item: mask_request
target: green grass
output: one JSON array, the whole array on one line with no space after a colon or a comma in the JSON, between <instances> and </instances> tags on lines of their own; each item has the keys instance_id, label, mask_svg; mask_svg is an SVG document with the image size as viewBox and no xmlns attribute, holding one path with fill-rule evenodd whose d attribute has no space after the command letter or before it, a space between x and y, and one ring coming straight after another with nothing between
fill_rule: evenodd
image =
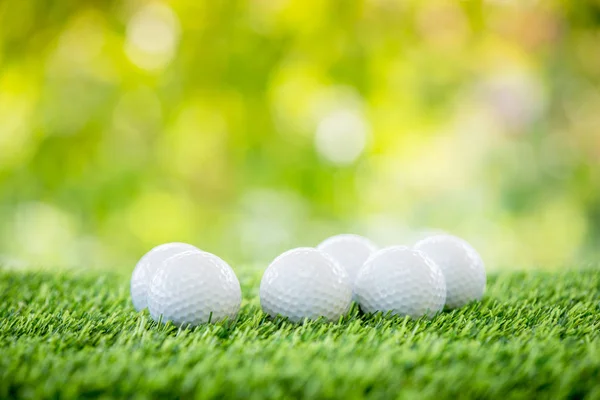
<instances>
[{"instance_id":1,"label":"green grass","mask_svg":"<svg viewBox=\"0 0 600 400\"><path fill-rule=\"evenodd\" d=\"M360 315L356 307L340 324L312 323L297 326L284 321L270 321L260 310L257 294L260 270L246 269L239 272L245 298L239 318L235 322L183 330L171 325L158 325L145 313L137 314L129 302L128 277L95 273L47 273L0 271L0 397L51 398L117 397L190 398L248 397L261 398L297 397L310 398L460 398L465 397L490 398L600 398L600 270L573 271L554 273L503 273L490 276L485 301L432 318L417 320Z\"/></svg>"}]
</instances>

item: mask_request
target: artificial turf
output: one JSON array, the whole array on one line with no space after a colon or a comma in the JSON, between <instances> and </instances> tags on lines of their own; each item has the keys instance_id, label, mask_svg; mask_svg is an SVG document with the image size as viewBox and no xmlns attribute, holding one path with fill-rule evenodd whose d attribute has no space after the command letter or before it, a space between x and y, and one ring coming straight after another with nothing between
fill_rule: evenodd
<instances>
[{"instance_id":1,"label":"artificial turf","mask_svg":"<svg viewBox=\"0 0 600 400\"><path fill-rule=\"evenodd\" d=\"M237 320L188 330L153 322L146 313L136 313L130 303L127 277L113 274L28 272L0 270L0 398L82 398L89 397L162 398L374 398L600 398L600 269L591 269L553 273L529 272L491 274L484 300L461 309L443 313L430 320L361 315L356 307L339 323L311 322L299 326L282 320L271 321L261 312L258 299L259 269L246 268L238 271L244 295L244 302Z\"/></svg>"}]
</instances>

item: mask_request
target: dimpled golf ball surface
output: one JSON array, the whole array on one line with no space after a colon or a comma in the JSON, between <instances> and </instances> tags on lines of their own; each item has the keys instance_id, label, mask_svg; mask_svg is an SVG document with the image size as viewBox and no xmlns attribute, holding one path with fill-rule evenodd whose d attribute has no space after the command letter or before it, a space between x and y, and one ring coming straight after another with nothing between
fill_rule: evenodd
<instances>
[{"instance_id":1,"label":"dimpled golf ball surface","mask_svg":"<svg viewBox=\"0 0 600 400\"><path fill-rule=\"evenodd\" d=\"M345 268L349 276L351 282L354 282L358 271L371 254L378 250L376 245L366 238L358 235L350 234L341 234L329 238L318 245L318 249L327 253L337 261L341 266Z\"/></svg>"},{"instance_id":2,"label":"dimpled golf ball surface","mask_svg":"<svg viewBox=\"0 0 600 400\"><path fill-rule=\"evenodd\" d=\"M486 276L484 264L480 256L466 241L452 235L443 234L431 236L420 241L413 248L425 252L441 269L446 281L447 291L446 307L451 309L460 307L468 303L482 298L485 290L486 282Z\"/></svg>"},{"instance_id":3,"label":"dimpled golf ball surface","mask_svg":"<svg viewBox=\"0 0 600 400\"><path fill-rule=\"evenodd\" d=\"M446 289L443 274L433 261L429 259L422 253L403 246L394 246L378 251L369 258L359 272L355 284L356 298L362 310L369 313L381 312L386 313L390 312L395 315L406 316L417 318L424 315L432 316L443 309L446 296Z\"/></svg>"},{"instance_id":4,"label":"dimpled golf ball surface","mask_svg":"<svg viewBox=\"0 0 600 400\"><path fill-rule=\"evenodd\" d=\"M299 248L285 252L274 260L265 271L260 286L260 300L263 310L272 317L279 315L286 317L293 322L298 322L308 319L315 319L322 317L330 321L335 321L341 316L347 313L351 303L352 289L348 275L344 269L327 254L316 249L310 248Z\"/></svg>"},{"instance_id":5,"label":"dimpled golf ball surface","mask_svg":"<svg viewBox=\"0 0 600 400\"><path fill-rule=\"evenodd\" d=\"M158 320L162 316L162 322L171 321L176 325L193 326L208 322L217 322L226 318L233 319L239 310L241 299L241 290L239 282L234 272L228 264L217 256L206 252L188 251L171 257L157 270L149 288L148 301L148 308L153 319Z\"/></svg>"},{"instance_id":6,"label":"dimpled golf ball surface","mask_svg":"<svg viewBox=\"0 0 600 400\"><path fill-rule=\"evenodd\" d=\"M162 266L163 262L172 256L183 252L192 250L201 251L194 246L189 244L174 242L160 245L154 248L144 255L137 264L132 274L130 285L130 291L133 304L136 310L140 311L147 307L147 296L148 288L157 269Z\"/></svg>"}]
</instances>

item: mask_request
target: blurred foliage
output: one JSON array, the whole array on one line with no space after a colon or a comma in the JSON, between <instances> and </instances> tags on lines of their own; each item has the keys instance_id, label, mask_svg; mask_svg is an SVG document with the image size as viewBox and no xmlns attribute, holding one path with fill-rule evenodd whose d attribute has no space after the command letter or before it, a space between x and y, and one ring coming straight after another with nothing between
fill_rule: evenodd
<instances>
[{"instance_id":1,"label":"blurred foliage","mask_svg":"<svg viewBox=\"0 0 600 400\"><path fill-rule=\"evenodd\" d=\"M600 233L600 1L429 1L407 0L321 1L261 0L213 2L191 0L153 1L0 0L0 244L5 263L127 268L150 247L165 241L189 241L232 262L267 261L289 246L314 245L331 234L348 231L365 234L382 245L409 242L429 229L442 229L470 239L492 267L555 267L598 256Z\"/></svg>"}]
</instances>

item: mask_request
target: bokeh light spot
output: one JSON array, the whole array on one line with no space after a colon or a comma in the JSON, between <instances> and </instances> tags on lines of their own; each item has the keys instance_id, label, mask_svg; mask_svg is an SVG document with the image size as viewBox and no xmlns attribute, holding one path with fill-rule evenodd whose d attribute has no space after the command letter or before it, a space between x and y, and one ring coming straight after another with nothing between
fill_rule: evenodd
<instances>
[{"instance_id":1,"label":"bokeh light spot","mask_svg":"<svg viewBox=\"0 0 600 400\"><path fill-rule=\"evenodd\" d=\"M128 57L134 64L143 69L150 70L156 70L164 68L174 57L179 40L180 30L179 22L177 17L169 6L161 3L151 3L141 8L130 20L127 27L127 37L125 45L125 50Z\"/></svg>"},{"instance_id":2,"label":"bokeh light spot","mask_svg":"<svg viewBox=\"0 0 600 400\"><path fill-rule=\"evenodd\" d=\"M319 124L315 136L315 145L318 152L322 157L333 164L342 165L346 165L354 163L363 152L367 143L367 137L369 133L369 129L362 116L355 112L348 110L340 110L332 113L325 117Z\"/></svg>"},{"instance_id":3,"label":"bokeh light spot","mask_svg":"<svg viewBox=\"0 0 600 400\"><path fill-rule=\"evenodd\" d=\"M70 214L50 204L36 202L20 204L15 214L13 225L13 238L17 253L23 257L28 263L50 266L54 265L65 266L69 265L76 250L72 245L76 237L76 229L75 222Z\"/></svg>"}]
</instances>

